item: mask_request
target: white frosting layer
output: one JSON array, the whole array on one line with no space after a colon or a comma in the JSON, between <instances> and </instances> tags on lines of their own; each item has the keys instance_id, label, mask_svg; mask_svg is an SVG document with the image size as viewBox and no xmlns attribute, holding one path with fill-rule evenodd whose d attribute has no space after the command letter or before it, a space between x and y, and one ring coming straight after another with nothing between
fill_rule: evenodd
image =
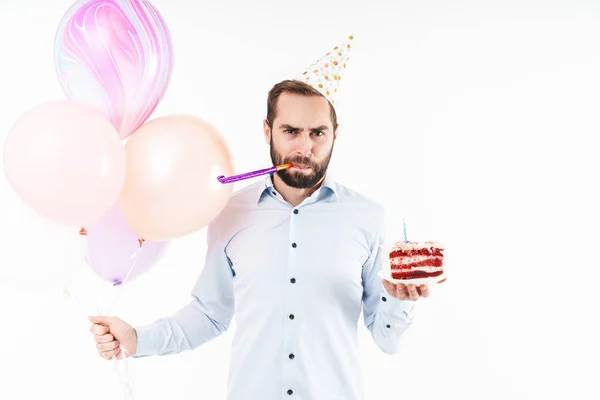
<instances>
[{"instance_id":1,"label":"white frosting layer","mask_svg":"<svg viewBox=\"0 0 600 400\"><path fill-rule=\"evenodd\" d=\"M403 265L430 260L443 260L443 257L439 256L430 256L424 255L426 256L420 255L422 256L402 257L394 257L389 261L393 265Z\"/></svg>"}]
</instances>

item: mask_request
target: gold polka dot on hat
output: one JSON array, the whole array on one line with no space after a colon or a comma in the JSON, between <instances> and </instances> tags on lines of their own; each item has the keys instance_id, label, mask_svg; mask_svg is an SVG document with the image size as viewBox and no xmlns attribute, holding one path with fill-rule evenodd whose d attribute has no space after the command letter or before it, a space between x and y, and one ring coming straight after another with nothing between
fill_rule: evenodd
<instances>
[{"instance_id":1,"label":"gold polka dot on hat","mask_svg":"<svg viewBox=\"0 0 600 400\"><path fill-rule=\"evenodd\" d=\"M327 53L320 59L316 61L309 66L298 76L295 79L305 82L317 90L330 101L331 104L335 104L335 100L334 95L337 95L343 73L350 58L350 51L351 47L350 43L353 39L352 35L344 42L334 47L333 50Z\"/></svg>"}]
</instances>

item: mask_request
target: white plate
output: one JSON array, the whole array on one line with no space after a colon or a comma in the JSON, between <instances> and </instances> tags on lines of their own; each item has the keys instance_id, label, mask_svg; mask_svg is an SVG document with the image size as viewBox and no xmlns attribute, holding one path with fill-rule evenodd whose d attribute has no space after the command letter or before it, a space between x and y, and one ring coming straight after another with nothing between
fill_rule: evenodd
<instances>
[{"instance_id":1,"label":"white plate","mask_svg":"<svg viewBox=\"0 0 600 400\"><path fill-rule=\"evenodd\" d=\"M392 283L397 284L402 284L407 285L412 284L416 285L441 283L446 278L444 273L438 276L433 277L410 279L393 279L389 270L382 269L378 272L378 276Z\"/></svg>"}]
</instances>

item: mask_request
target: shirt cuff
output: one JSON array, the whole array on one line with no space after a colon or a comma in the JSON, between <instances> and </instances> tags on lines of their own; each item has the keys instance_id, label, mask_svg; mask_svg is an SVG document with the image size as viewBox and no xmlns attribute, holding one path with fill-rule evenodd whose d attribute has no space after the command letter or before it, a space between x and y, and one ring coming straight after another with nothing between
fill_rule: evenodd
<instances>
[{"instance_id":1,"label":"shirt cuff","mask_svg":"<svg viewBox=\"0 0 600 400\"><path fill-rule=\"evenodd\" d=\"M394 317L401 318L407 321L411 321L413 318L415 302L408 300L401 300L389 295L386 291L380 295L380 311Z\"/></svg>"},{"instance_id":2,"label":"shirt cuff","mask_svg":"<svg viewBox=\"0 0 600 400\"><path fill-rule=\"evenodd\" d=\"M136 353L132 357L137 358L155 355L158 353L157 343L156 336L156 331L150 324L145 326L137 327L135 329L137 337Z\"/></svg>"}]
</instances>

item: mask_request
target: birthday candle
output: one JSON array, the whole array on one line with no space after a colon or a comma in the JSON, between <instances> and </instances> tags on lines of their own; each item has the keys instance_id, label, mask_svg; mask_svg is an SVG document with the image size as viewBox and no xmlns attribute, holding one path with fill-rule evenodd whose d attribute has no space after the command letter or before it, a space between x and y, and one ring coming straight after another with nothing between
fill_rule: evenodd
<instances>
[{"instance_id":1,"label":"birthday candle","mask_svg":"<svg viewBox=\"0 0 600 400\"><path fill-rule=\"evenodd\" d=\"M408 239L407 238L406 224L404 218L403 220L403 230L405 243L409 243Z\"/></svg>"}]
</instances>

